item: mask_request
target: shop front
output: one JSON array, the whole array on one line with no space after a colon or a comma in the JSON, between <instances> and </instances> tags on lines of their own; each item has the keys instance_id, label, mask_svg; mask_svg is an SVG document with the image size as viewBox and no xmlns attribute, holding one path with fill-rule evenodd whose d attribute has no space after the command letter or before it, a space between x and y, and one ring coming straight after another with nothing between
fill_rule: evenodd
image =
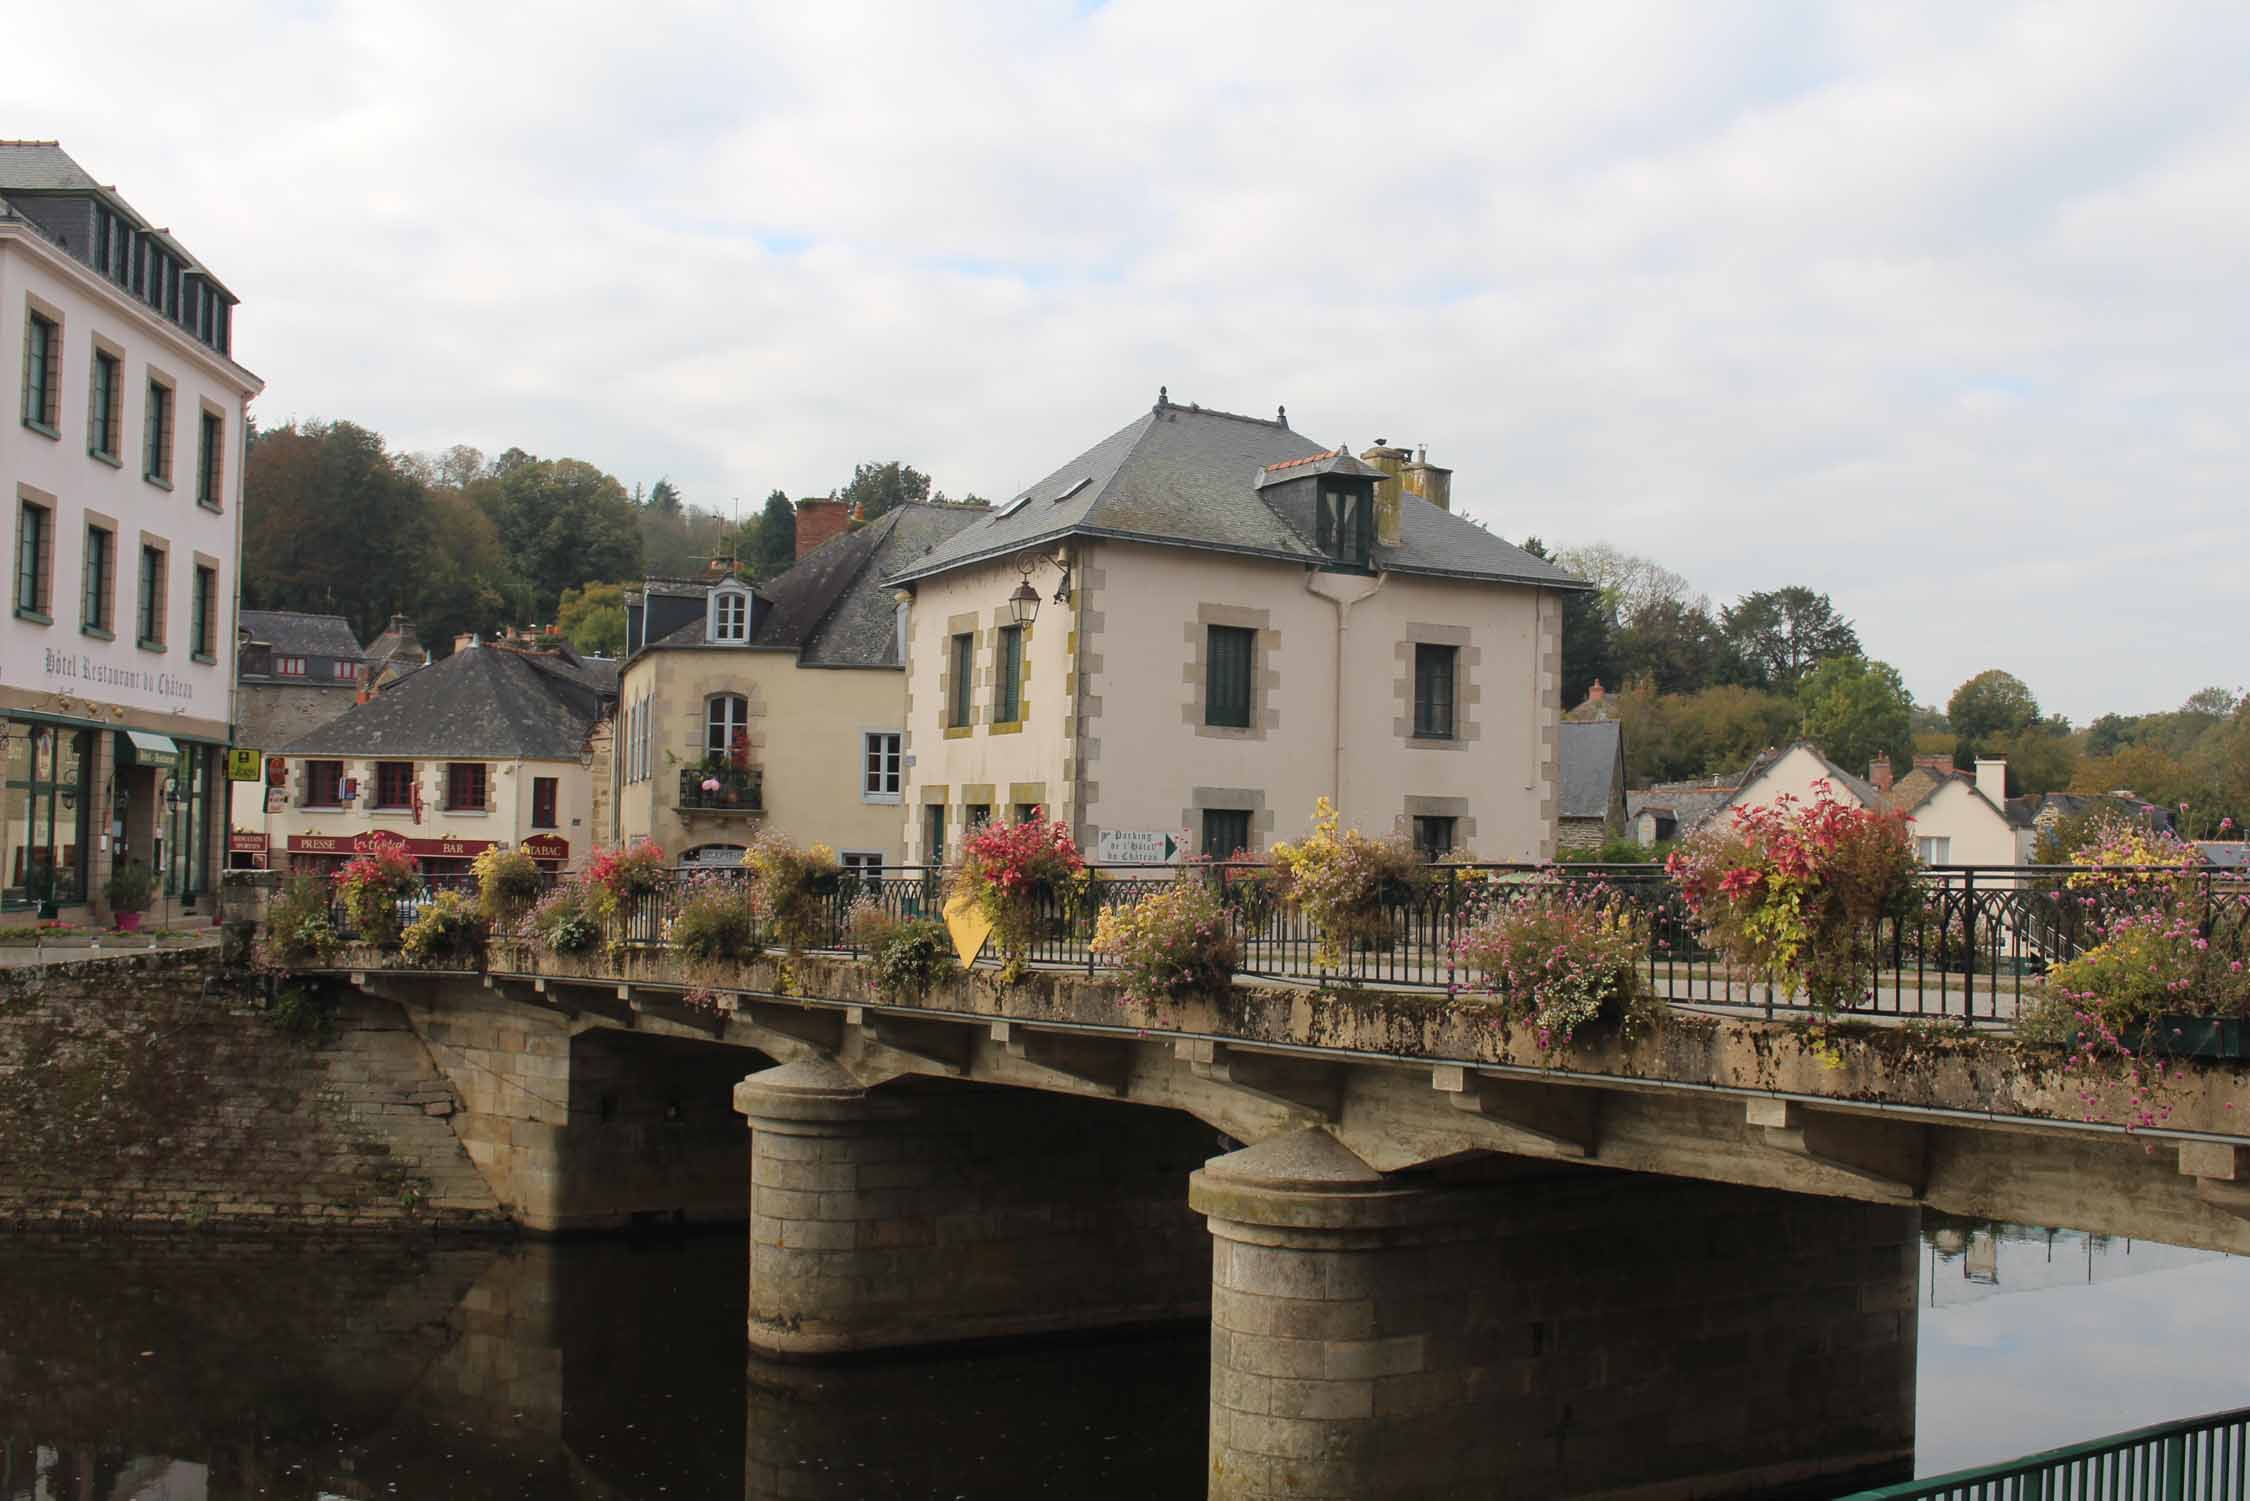
<instances>
[{"instance_id":1,"label":"shop front","mask_svg":"<svg viewBox=\"0 0 2250 1501\"><path fill-rule=\"evenodd\" d=\"M0 720L0 831L0 910L58 916L63 908L82 905L88 900L91 870L91 797L97 730L63 721L19 717Z\"/></svg>"},{"instance_id":2,"label":"shop front","mask_svg":"<svg viewBox=\"0 0 2250 1501\"><path fill-rule=\"evenodd\" d=\"M329 875L356 856L370 851L379 842L400 844L425 876L466 876L476 855L495 846L498 841L454 838L414 838L374 831L350 835L290 835L284 844L291 873Z\"/></svg>"},{"instance_id":3,"label":"shop front","mask_svg":"<svg viewBox=\"0 0 2250 1501\"><path fill-rule=\"evenodd\" d=\"M218 796L224 746L138 730L114 730L110 837L117 864L139 864L151 873L153 892L165 905L192 913L213 890L213 810L223 806Z\"/></svg>"}]
</instances>

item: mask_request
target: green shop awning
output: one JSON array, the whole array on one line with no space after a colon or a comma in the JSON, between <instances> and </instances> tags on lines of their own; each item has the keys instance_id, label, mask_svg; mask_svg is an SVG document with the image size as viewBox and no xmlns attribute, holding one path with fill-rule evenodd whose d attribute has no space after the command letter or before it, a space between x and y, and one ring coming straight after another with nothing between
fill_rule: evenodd
<instances>
[{"instance_id":1,"label":"green shop awning","mask_svg":"<svg viewBox=\"0 0 2250 1501\"><path fill-rule=\"evenodd\" d=\"M167 736L128 729L125 734L130 745L132 763L165 771L176 771L179 765L180 755L177 744Z\"/></svg>"}]
</instances>

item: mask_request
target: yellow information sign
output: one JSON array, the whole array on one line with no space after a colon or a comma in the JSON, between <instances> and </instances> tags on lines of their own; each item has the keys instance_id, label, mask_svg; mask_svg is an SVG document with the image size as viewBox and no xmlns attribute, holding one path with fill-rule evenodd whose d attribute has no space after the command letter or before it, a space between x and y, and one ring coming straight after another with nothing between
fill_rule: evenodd
<instances>
[{"instance_id":1,"label":"yellow information sign","mask_svg":"<svg viewBox=\"0 0 2250 1501\"><path fill-rule=\"evenodd\" d=\"M231 748L227 753L227 775L230 782L259 782L262 778L261 753L255 749Z\"/></svg>"},{"instance_id":2,"label":"yellow information sign","mask_svg":"<svg viewBox=\"0 0 2250 1501\"><path fill-rule=\"evenodd\" d=\"M960 895L947 900L943 908L947 929L953 940L960 963L965 967L971 966L987 944L992 931L992 923L974 896Z\"/></svg>"}]
</instances>

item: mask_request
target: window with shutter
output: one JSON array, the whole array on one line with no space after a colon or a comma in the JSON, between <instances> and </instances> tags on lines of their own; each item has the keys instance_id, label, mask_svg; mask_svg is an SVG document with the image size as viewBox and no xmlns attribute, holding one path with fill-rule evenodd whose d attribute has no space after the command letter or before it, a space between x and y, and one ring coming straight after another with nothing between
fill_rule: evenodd
<instances>
[{"instance_id":1,"label":"window with shutter","mask_svg":"<svg viewBox=\"0 0 2250 1501\"><path fill-rule=\"evenodd\" d=\"M952 657L948 727L968 727L972 722L974 654L974 637L972 633L962 633L951 637Z\"/></svg>"},{"instance_id":2,"label":"window with shutter","mask_svg":"<svg viewBox=\"0 0 2250 1501\"><path fill-rule=\"evenodd\" d=\"M996 724L1013 724L1021 721L1022 629L1016 625L999 629L995 656L995 687L993 719Z\"/></svg>"},{"instance_id":3,"label":"window with shutter","mask_svg":"<svg viewBox=\"0 0 2250 1501\"><path fill-rule=\"evenodd\" d=\"M1254 632L1246 627L1207 626L1205 720L1208 726L1246 728L1251 725L1253 649Z\"/></svg>"},{"instance_id":4,"label":"window with shutter","mask_svg":"<svg viewBox=\"0 0 2250 1501\"><path fill-rule=\"evenodd\" d=\"M1202 813L1202 853L1210 859L1223 861L1237 853L1250 851L1250 810L1204 809Z\"/></svg>"}]
</instances>

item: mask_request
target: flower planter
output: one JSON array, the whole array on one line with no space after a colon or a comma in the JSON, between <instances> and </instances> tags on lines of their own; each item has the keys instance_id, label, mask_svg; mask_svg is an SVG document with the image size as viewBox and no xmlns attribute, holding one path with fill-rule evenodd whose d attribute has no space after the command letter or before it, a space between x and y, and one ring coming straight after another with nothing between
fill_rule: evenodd
<instances>
[{"instance_id":1,"label":"flower planter","mask_svg":"<svg viewBox=\"0 0 2250 1501\"><path fill-rule=\"evenodd\" d=\"M119 931L130 933L139 931L144 914L136 911L122 911L115 914L116 923Z\"/></svg>"},{"instance_id":2,"label":"flower planter","mask_svg":"<svg viewBox=\"0 0 2250 1501\"><path fill-rule=\"evenodd\" d=\"M2138 1024L2118 1029L2118 1042L2134 1055L2236 1061L2249 1058L2250 1029L2243 1018L2164 1014L2154 1024ZM2071 1052L2078 1053L2090 1040L2099 1045L2101 1035L2076 1029L2069 1034L2067 1045Z\"/></svg>"}]
</instances>

